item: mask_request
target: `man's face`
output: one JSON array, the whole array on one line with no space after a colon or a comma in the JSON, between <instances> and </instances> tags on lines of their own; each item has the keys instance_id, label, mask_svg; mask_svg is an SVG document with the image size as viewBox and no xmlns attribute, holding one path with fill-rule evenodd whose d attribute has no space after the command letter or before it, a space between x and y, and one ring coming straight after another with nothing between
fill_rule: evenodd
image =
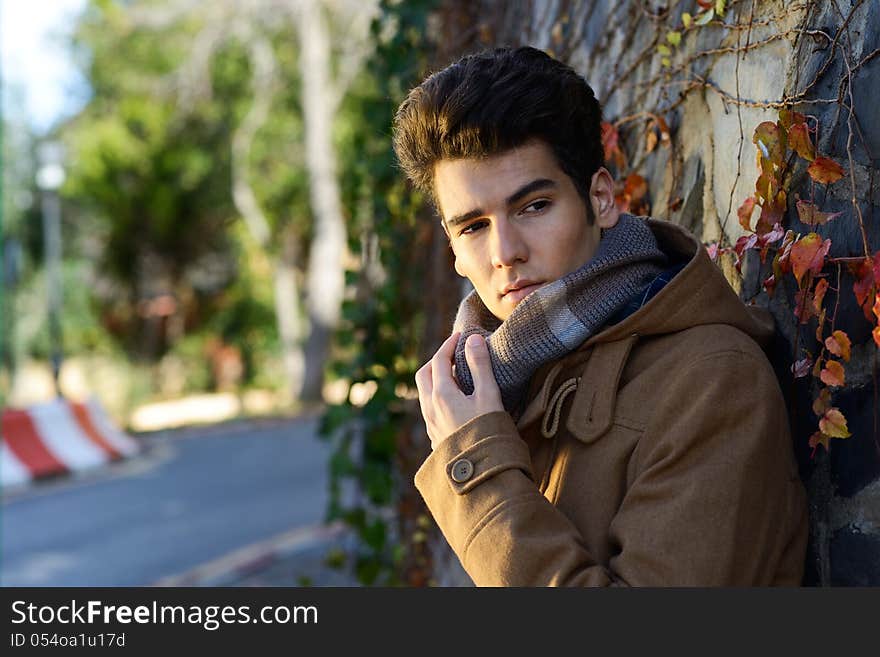
<instances>
[{"instance_id":1,"label":"man's face","mask_svg":"<svg viewBox=\"0 0 880 657\"><path fill-rule=\"evenodd\" d=\"M594 210L600 210L597 222L588 225L586 204L571 180L559 167L551 149L545 142L535 140L499 155L481 159L442 160L435 165L434 187L441 214L455 257L455 271L469 279L486 307L499 319L506 320L517 305L533 291L581 267L593 256L599 242L600 229L616 222L616 211L611 222L605 207L593 202ZM593 177L592 198L598 173Z\"/></svg>"}]
</instances>

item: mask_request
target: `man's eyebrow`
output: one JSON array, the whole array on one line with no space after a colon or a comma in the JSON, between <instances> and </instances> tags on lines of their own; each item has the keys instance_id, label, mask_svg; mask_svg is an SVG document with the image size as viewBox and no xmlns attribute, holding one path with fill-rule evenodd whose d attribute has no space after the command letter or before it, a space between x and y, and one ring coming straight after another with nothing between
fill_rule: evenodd
<instances>
[{"instance_id":1,"label":"man's eyebrow","mask_svg":"<svg viewBox=\"0 0 880 657\"><path fill-rule=\"evenodd\" d=\"M509 207L528 195L538 190L558 187L557 183L550 179L536 179L524 185L512 194L506 199L506 203ZM477 208L465 213L453 216L446 221L447 226L453 227L471 220L480 216L484 213L482 209Z\"/></svg>"},{"instance_id":2,"label":"man's eyebrow","mask_svg":"<svg viewBox=\"0 0 880 657\"><path fill-rule=\"evenodd\" d=\"M462 214L453 216L448 220L446 222L447 226L454 227L478 217L484 214L483 210L478 208Z\"/></svg>"},{"instance_id":3,"label":"man's eyebrow","mask_svg":"<svg viewBox=\"0 0 880 657\"><path fill-rule=\"evenodd\" d=\"M516 203L526 196L538 190L549 188L555 188L558 186L556 182L550 179L537 179L526 184L520 188L506 199L506 204L510 206Z\"/></svg>"}]
</instances>

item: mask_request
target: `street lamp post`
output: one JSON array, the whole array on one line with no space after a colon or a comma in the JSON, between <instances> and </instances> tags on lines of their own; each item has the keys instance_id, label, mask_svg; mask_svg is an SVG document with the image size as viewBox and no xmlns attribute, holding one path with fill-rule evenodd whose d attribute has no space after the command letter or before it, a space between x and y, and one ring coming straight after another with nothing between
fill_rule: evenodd
<instances>
[{"instance_id":1,"label":"street lamp post","mask_svg":"<svg viewBox=\"0 0 880 657\"><path fill-rule=\"evenodd\" d=\"M62 290L61 271L61 206L58 191L65 179L65 172L63 166L64 148L59 142L50 141L40 145L37 152L39 166L36 176L37 185L41 191L41 200L45 270L46 274L48 310L48 323L50 342L50 358L56 395L61 396L59 381L63 355L61 321Z\"/></svg>"}]
</instances>

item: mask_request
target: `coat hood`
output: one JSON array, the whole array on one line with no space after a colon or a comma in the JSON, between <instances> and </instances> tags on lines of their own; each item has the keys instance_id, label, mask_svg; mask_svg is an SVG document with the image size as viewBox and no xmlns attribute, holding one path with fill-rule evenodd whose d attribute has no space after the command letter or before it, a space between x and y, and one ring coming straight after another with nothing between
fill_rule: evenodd
<instances>
[{"instance_id":1,"label":"coat hood","mask_svg":"<svg viewBox=\"0 0 880 657\"><path fill-rule=\"evenodd\" d=\"M632 335L646 336L661 335L681 331L698 325L723 324L732 326L751 336L764 350L768 347L774 331L773 317L767 310L756 306L747 306L741 301L716 264L712 261L703 245L688 231L668 221L646 218L646 222L653 232L662 251L667 254L671 263L687 261L686 266L645 305L622 321L610 326L593 336L582 345L581 349L600 343L617 341Z\"/></svg>"}]
</instances>

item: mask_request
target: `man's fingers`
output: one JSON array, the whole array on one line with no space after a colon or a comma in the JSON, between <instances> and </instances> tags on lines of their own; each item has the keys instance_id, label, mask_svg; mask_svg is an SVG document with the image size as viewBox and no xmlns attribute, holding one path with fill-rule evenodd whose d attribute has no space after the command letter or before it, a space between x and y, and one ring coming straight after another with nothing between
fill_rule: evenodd
<instances>
[{"instance_id":1,"label":"man's fingers","mask_svg":"<svg viewBox=\"0 0 880 657\"><path fill-rule=\"evenodd\" d=\"M490 356L485 339L481 335L474 334L468 337L465 346L465 355L473 377L475 394L484 394L488 393L494 396L498 396L498 386L492 369Z\"/></svg>"},{"instance_id":2,"label":"man's fingers","mask_svg":"<svg viewBox=\"0 0 880 657\"><path fill-rule=\"evenodd\" d=\"M434 392L446 389L450 384L454 384L453 372L452 367L455 347L461 332L455 332L446 339L435 354L431 361L432 380Z\"/></svg>"}]
</instances>

